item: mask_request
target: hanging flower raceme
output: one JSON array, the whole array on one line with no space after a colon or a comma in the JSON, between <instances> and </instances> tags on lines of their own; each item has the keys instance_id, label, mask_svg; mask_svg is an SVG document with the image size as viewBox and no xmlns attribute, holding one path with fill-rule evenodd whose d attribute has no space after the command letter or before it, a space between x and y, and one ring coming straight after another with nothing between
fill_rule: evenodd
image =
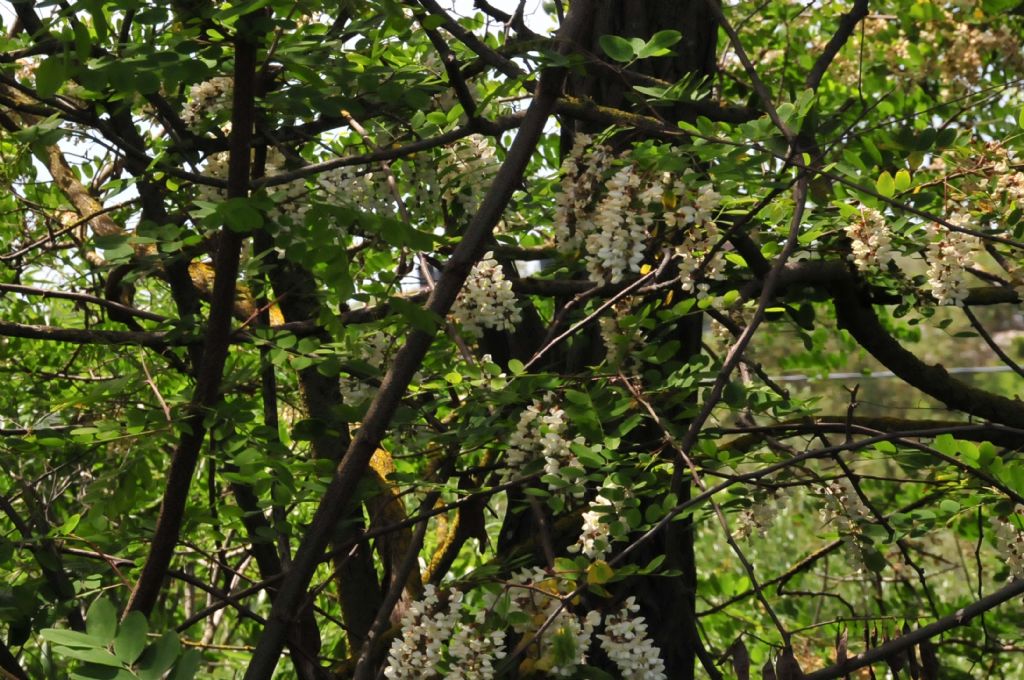
<instances>
[{"instance_id":1,"label":"hanging flower raceme","mask_svg":"<svg viewBox=\"0 0 1024 680\"><path fill-rule=\"evenodd\" d=\"M577 134L571 150L564 160L561 169L562 178L560 191L556 196L554 223L556 244L562 253L570 254L576 251L582 243L581 234L577 228L577 222L586 216L604 175L615 159L609 147L602 145L592 145L593 140L589 135Z\"/></svg>"},{"instance_id":2,"label":"hanging flower raceme","mask_svg":"<svg viewBox=\"0 0 1024 680\"><path fill-rule=\"evenodd\" d=\"M734 538L745 538L755 533L765 537L769 528L774 524L780 513L786 509L788 501L788 494L781 489L775 489L769 492L756 494L751 506L742 510L739 514L736 528L733 532Z\"/></svg>"},{"instance_id":3,"label":"hanging flower raceme","mask_svg":"<svg viewBox=\"0 0 1024 680\"><path fill-rule=\"evenodd\" d=\"M992 517L992 522L997 549L1009 568L1011 578L1024 578L1024 533L1009 518L999 517ZM1024 517L1024 505L1019 504L1014 507L1013 515L1019 519Z\"/></svg>"},{"instance_id":4,"label":"hanging flower raceme","mask_svg":"<svg viewBox=\"0 0 1024 680\"><path fill-rule=\"evenodd\" d=\"M516 324L523 320L511 282L505 278L502 268L493 257L493 253L488 252L481 261L476 264L470 274L452 309L452 314L461 327L469 334L476 337L482 336L485 328L500 330L513 330Z\"/></svg>"},{"instance_id":5,"label":"hanging flower raceme","mask_svg":"<svg viewBox=\"0 0 1024 680\"><path fill-rule=\"evenodd\" d=\"M702 268L701 280L716 278L721 266L720 256L715 256L711 262L702 262L719 237L713 219L722 199L709 183L695 187L689 181L693 171L687 171L681 178L671 174L643 171L627 151L615 159L607 146L593 145L590 138L580 135L563 163L561 188L555 211L555 239L561 252L571 254L581 249L585 265L592 281L619 283L628 275L639 272L648 248L648 240L654 226L661 220L668 229L683 230L676 249L683 271L684 289L706 292L707 286L694 281L695 272Z\"/></svg>"},{"instance_id":6,"label":"hanging flower raceme","mask_svg":"<svg viewBox=\"0 0 1024 680\"><path fill-rule=\"evenodd\" d=\"M582 472L584 468L570 448L574 444L585 445L583 436L569 440L566 435L568 427L563 410L552 404L550 396L543 400L536 400L521 413L515 430L510 437L506 455L506 467L503 473L503 483L513 480L521 475L525 467L535 460L543 459L545 473L556 479L565 476L563 468L570 467ZM552 483L549 488L554 492L563 486Z\"/></svg>"},{"instance_id":7,"label":"hanging flower raceme","mask_svg":"<svg viewBox=\"0 0 1024 680\"><path fill-rule=\"evenodd\" d=\"M207 81L195 84L190 89L189 100L181 112L182 121L190 127L196 126L201 120L215 117L220 113L230 108L233 88L233 78L225 76L219 76Z\"/></svg>"},{"instance_id":8,"label":"hanging flower raceme","mask_svg":"<svg viewBox=\"0 0 1024 680\"><path fill-rule=\"evenodd\" d=\"M457 591L450 592L445 607L440 601L433 584L425 586L423 598L410 604L401 620L401 635L392 642L384 676L394 680L417 680L442 677L436 669L442 659L442 650L444 645L452 636L453 629L458 619L458 609L462 594Z\"/></svg>"},{"instance_id":9,"label":"hanging flower raceme","mask_svg":"<svg viewBox=\"0 0 1024 680\"><path fill-rule=\"evenodd\" d=\"M700 186L691 201L685 200L689 192L686 183L678 179L673 182L672 191L663 201L666 205L664 217L666 225L683 229L682 241L674 247L681 279L681 288L686 291L696 291L699 298L706 297L710 288L708 281L720 278L724 262L721 250L711 255L712 250L719 240L719 232L712 218L722 198L709 184Z\"/></svg>"},{"instance_id":10,"label":"hanging flower raceme","mask_svg":"<svg viewBox=\"0 0 1024 680\"><path fill-rule=\"evenodd\" d=\"M602 620L600 614L593 610L581 617L562 606L562 600L572 589L571 583L550 574L539 568L525 568L512 575L506 585L506 590L509 601L509 611L525 614L511 619L511 626L515 632L524 637L534 638L527 649L528 667L557 676L572 676L579 666L585 664L593 633ZM538 635L541 626L553 616L554 620Z\"/></svg>"},{"instance_id":11,"label":"hanging flower raceme","mask_svg":"<svg viewBox=\"0 0 1024 680\"><path fill-rule=\"evenodd\" d=\"M928 275L928 284L931 294L940 305L960 305L966 298L968 292L965 276L966 270L974 265L976 253L979 247L979 239L975 236L952 230L934 222L929 228L931 239L926 256L929 264ZM963 212L956 212L947 220L953 225L962 227L969 224L969 216Z\"/></svg>"},{"instance_id":12,"label":"hanging flower raceme","mask_svg":"<svg viewBox=\"0 0 1024 680\"><path fill-rule=\"evenodd\" d=\"M629 596L619 611L606 617L603 634L597 635L603 649L613 663L618 667L622 680L660 680L666 678L664 661L660 658L660 652L647 635L647 627L644 617L635 615L640 611L634 597Z\"/></svg>"},{"instance_id":13,"label":"hanging flower raceme","mask_svg":"<svg viewBox=\"0 0 1024 680\"><path fill-rule=\"evenodd\" d=\"M852 482L844 476L829 483L821 491L826 504L820 511L821 522L835 525L851 558L860 564L864 564L864 551L861 543L863 530L861 525L872 520L871 513L858 494Z\"/></svg>"},{"instance_id":14,"label":"hanging flower raceme","mask_svg":"<svg viewBox=\"0 0 1024 680\"><path fill-rule=\"evenodd\" d=\"M458 141L443 154L437 166L436 177L442 188L442 199L449 204L458 204L466 214L473 214L479 206L482 199L481 187L486 187L499 168L500 163L493 145L487 136L480 135L472 135Z\"/></svg>"},{"instance_id":15,"label":"hanging flower raceme","mask_svg":"<svg viewBox=\"0 0 1024 680\"><path fill-rule=\"evenodd\" d=\"M625 537L631 529L625 510L630 502L636 502L632 493L609 480L603 487L601 492L590 504L589 508L582 516L583 523L580 536L576 543L567 549L572 553L580 553L594 560L606 559L611 550L611 545L616 539Z\"/></svg>"},{"instance_id":16,"label":"hanging flower raceme","mask_svg":"<svg viewBox=\"0 0 1024 680\"><path fill-rule=\"evenodd\" d=\"M632 165L627 165L615 173L606 183L604 196L588 221L582 221L577 224L586 235L585 245L587 270L592 280L616 283L622 280L627 272L638 272L644 256L645 242L649 227L653 224L653 215L648 212L634 210L632 204L641 187L641 179Z\"/></svg>"},{"instance_id":17,"label":"hanging flower raceme","mask_svg":"<svg viewBox=\"0 0 1024 680\"><path fill-rule=\"evenodd\" d=\"M846 236L851 240L851 253L850 258L859 270L864 271L883 269L893 258L893 252L891 246L891 233L883 215L877 210L861 205L858 216L845 226Z\"/></svg>"},{"instance_id":18,"label":"hanging flower raceme","mask_svg":"<svg viewBox=\"0 0 1024 680\"><path fill-rule=\"evenodd\" d=\"M449 646L450 668L445 677L449 680L492 680L495 676L494 663L506 656L505 643L506 632L500 629L486 629L485 624L486 610L480 610L470 623L463 623L452 638Z\"/></svg>"}]
</instances>

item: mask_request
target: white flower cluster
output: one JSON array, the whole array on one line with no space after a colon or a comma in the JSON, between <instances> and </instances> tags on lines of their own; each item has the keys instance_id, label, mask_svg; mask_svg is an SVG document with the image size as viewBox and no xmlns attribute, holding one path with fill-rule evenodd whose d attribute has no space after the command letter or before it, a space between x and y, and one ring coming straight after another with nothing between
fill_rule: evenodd
<instances>
[{"instance_id":1,"label":"white flower cluster","mask_svg":"<svg viewBox=\"0 0 1024 680\"><path fill-rule=\"evenodd\" d=\"M555 211L555 237L559 250L568 254L582 248L587 271L593 281L620 282L629 273L639 272L643 261L650 229L660 217L668 228L684 228L686 232L676 252L681 256L686 290L693 290L692 275L700 264L700 256L707 252L716 239L717 231L712 219L722 197L708 184L694 188L685 182L692 173L688 172L681 178L665 173L655 178L642 174L626 153L616 159L606 145L592 145L591 137L578 135L572 149L563 163L561 189ZM705 264L704 278L713 278L721 265L717 257L715 262ZM622 165L602 182L615 160Z\"/></svg>"},{"instance_id":2,"label":"white flower cluster","mask_svg":"<svg viewBox=\"0 0 1024 680\"><path fill-rule=\"evenodd\" d=\"M640 609L631 595L624 603L619 612L606 616L604 633L597 636L610 660L619 668L621 680L662 680L666 678L664 661L660 657L660 652L647 636L647 628L644 617L635 615Z\"/></svg>"},{"instance_id":3,"label":"white flower cluster","mask_svg":"<svg viewBox=\"0 0 1024 680\"><path fill-rule=\"evenodd\" d=\"M462 624L452 639L448 649L451 662L451 666L446 676L447 680L492 680L495 676L494 662L506 656L505 643L506 634L504 630L484 630L485 610L481 610L470 623Z\"/></svg>"},{"instance_id":4,"label":"white flower cluster","mask_svg":"<svg viewBox=\"0 0 1024 680\"><path fill-rule=\"evenodd\" d=\"M587 214L599 183L614 159L610 148L604 145L592 145L592 136L577 133L572 149L563 162L561 170L562 177L561 190L556 196L556 205L554 218L556 246L565 254L571 254L580 247L582 239L576 227L577 222Z\"/></svg>"},{"instance_id":5,"label":"white flower cluster","mask_svg":"<svg viewBox=\"0 0 1024 680\"><path fill-rule=\"evenodd\" d=\"M734 538L746 538L756 532L762 537L767 536L767 531L775 522L779 514L786 509L788 501L788 494L780 489L774 489L769 493L759 495L751 506L742 510L739 514L736 528L733 532Z\"/></svg>"},{"instance_id":6,"label":"white flower cluster","mask_svg":"<svg viewBox=\"0 0 1024 680\"><path fill-rule=\"evenodd\" d=\"M392 345L392 340L383 332L361 333L358 337L358 345L355 349L356 358L377 369L383 369ZM376 391L376 387L369 382L350 375L343 375L340 379L340 386L342 397L347 405L359 405L371 398Z\"/></svg>"},{"instance_id":7,"label":"white flower cluster","mask_svg":"<svg viewBox=\"0 0 1024 680\"><path fill-rule=\"evenodd\" d=\"M309 193L304 179L298 179L271 187L270 192L275 204L274 208L270 213L269 217L279 223L284 219L296 225L301 225L310 207ZM265 174L269 177L286 171L284 155L275 149L268 153L266 163Z\"/></svg>"},{"instance_id":8,"label":"white flower cluster","mask_svg":"<svg viewBox=\"0 0 1024 680\"><path fill-rule=\"evenodd\" d=\"M630 491L610 481L604 485L601 493L590 503L589 508L582 516L583 522L580 536L576 543L567 549L572 553L580 553L594 560L606 559L614 539L613 532L618 531L622 535L628 533L631 527L624 512L626 500L633 497ZM619 497L619 501L611 500Z\"/></svg>"},{"instance_id":9,"label":"white flower cluster","mask_svg":"<svg viewBox=\"0 0 1024 680\"><path fill-rule=\"evenodd\" d=\"M471 135L458 141L441 157L437 171L437 176L442 185L442 198L450 204L458 203L466 214L474 214L482 199L481 187L486 187L500 165L494 146L487 136L479 135Z\"/></svg>"},{"instance_id":10,"label":"white flower cluster","mask_svg":"<svg viewBox=\"0 0 1024 680\"><path fill-rule=\"evenodd\" d=\"M1001 164L1004 166L1001 173L998 166L995 171L1000 173L997 182L996 189L997 195L1017 209L1024 210L1024 173L1020 172L1009 173L1009 167L1005 164Z\"/></svg>"},{"instance_id":11,"label":"white flower cluster","mask_svg":"<svg viewBox=\"0 0 1024 680\"><path fill-rule=\"evenodd\" d=\"M586 657L594 630L601 622L600 613L591 610L582 618L562 607L550 625L530 644L528 653L534 661L534 668L547 671L551 675L568 677L574 674L578 666L586 663ZM510 577L507 587L511 611L521 612L530 615L515 620L512 625L513 631L524 636L534 636L539 628L560 608L563 597L568 594L568 582L548 574L541 568L524 568Z\"/></svg>"},{"instance_id":12,"label":"white flower cluster","mask_svg":"<svg viewBox=\"0 0 1024 680\"><path fill-rule=\"evenodd\" d=\"M869 271L873 269L883 269L893 258L893 251L891 245L891 233L883 215L878 211L869 207L861 205L859 209L859 216L844 227L846 236L851 240L851 253L850 258L858 269L862 271Z\"/></svg>"},{"instance_id":13,"label":"white flower cluster","mask_svg":"<svg viewBox=\"0 0 1024 680\"><path fill-rule=\"evenodd\" d=\"M940 305L958 305L962 303L968 292L964 274L966 269L973 266L976 252L979 247L978 238L972 235L953 231L934 222L929 229L932 239L929 244L927 258L929 264L928 275L928 283L931 294ZM962 212L957 212L949 217L949 222L957 226L964 226L969 223L969 216Z\"/></svg>"},{"instance_id":14,"label":"white flower cluster","mask_svg":"<svg viewBox=\"0 0 1024 680\"><path fill-rule=\"evenodd\" d=\"M583 523L580 537L575 545L569 547L569 552L579 552L588 557L595 560L604 559L607 555L611 548L611 534L609 525L601 521L603 513L595 508L611 506L611 502L603 496L598 496L591 505L589 510L582 515Z\"/></svg>"},{"instance_id":15,"label":"white flower cluster","mask_svg":"<svg viewBox=\"0 0 1024 680\"><path fill-rule=\"evenodd\" d=\"M427 585L422 599L412 603L403 615L401 625L402 634L392 642L384 674L386 678L398 680L425 680L442 677L437 667L445 661L450 668L443 677L458 680L494 680L494 662L505 656L505 630L485 630L486 610L481 610L468 622L460 622L461 591L453 590L447 592L447 610L441 606L438 595L433 585ZM447 656L443 653L447 643Z\"/></svg>"},{"instance_id":16,"label":"white flower cluster","mask_svg":"<svg viewBox=\"0 0 1024 680\"><path fill-rule=\"evenodd\" d=\"M193 85L190 90L188 102L182 110L181 115L183 122L190 127L196 125L204 116L212 117L230 107L233 88L233 78L222 76Z\"/></svg>"},{"instance_id":17,"label":"white flower cluster","mask_svg":"<svg viewBox=\"0 0 1024 680\"><path fill-rule=\"evenodd\" d=\"M388 186L388 180L381 171L368 171L362 168L350 167L341 167L321 173L316 180L318 198L326 204L350 206L364 212L371 212L379 215L392 216L396 214L394 197Z\"/></svg>"},{"instance_id":18,"label":"white flower cluster","mask_svg":"<svg viewBox=\"0 0 1024 680\"><path fill-rule=\"evenodd\" d=\"M1011 578L1016 579L1024 578L1024 533L1013 523L1006 518L998 517L993 517L991 521L995 535L997 549L1009 567ZM1019 518L1024 516L1024 505L1017 504L1014 509L1014 514Z\"/></svg>"},{"instance_id":19,"label":"white flower cluster","mask_svg":"<svg viewBox=\"0 0 1024 680\"><path fill-rule=\"evenodd\" d=\"M229 154L224 152L208 155L202 168L202 174L217 179L227 180L229 168ZM226 190L219 187L197 184L195 191L196 200L217 203L224 201L227 195Z\"/></svg>"},{"instance_id":20,"label":"white flower cluster","mask_svg":"<svg viewBox=\"0 0 1024 680\"><path fill-rule=\"evenodd\" d=\"M950 89L957 91L978 83L992 58L998 58L1003 69L1019 69L1024 61L1019 38L1007 27L984 28L972 22L960 21L964 13L955 14L943 9L942 20L927 23L914 40L904 36L890 42L891 48L885 51L886 61L893 67L891 72L895 77L919 79L937 75L941 78L943 97ZM914 63L917 68L907 68Z\"/></svg>"},{"instance_id":21,"label":"white flower cluster","mask_svg":"<svg viewBox=\"0 0 1024 680\"><path fill-rule=\"evenodd\" d=\"M581 436L569 441L566 437L567 424L564 411L556 406L550 405L551 399L550 395L543 400L536 400L521 413L515 430L511 435L506 454L506 468L503 473L503 483L515 479L520 473L522 468L537 458L543 458L545 473L557 477L563 467L584 468L571 450L572 444L584 444L585 440Z\"/></svg>"},{"instance_id":22,"label":"white flower cluster","mask_svg":"<svg viewBox=\"0 0 1024 680\"><path fill-rule=\"evenodd\" d=\"M440 603L434 585L427 585L422 599L411 603L401 619L402 634L393 641L389 652L388 665L384 672L385 677L394 680L422 680L441 676L435 668L440 661L443 645L451 638L453 629L458 620L458 611L462 595L457 591L450 591L446 610Z\"/></svg>"},{"instance_id":23,"label":"white flower cluster","mask_svg":"<svg viewBox=\"0 0 1024 680\"><path fill-rule=\"evenodd\" d=\"M475 337L482 336L484 328L491 328L497 330L512 330L522 319L511 282L505 278L501 265L493 257L493 253L489 252L475 265L453 306L451 313L462 328L469 334Z\"/></svg>"},{"instance_id":24,"label":"white flower cluster","mask_svg":"<svg viewBox=\"0 0 1024 680\"><path fill-rule=\"evenodd\" d=\"M830 482L821 490L825 503L820 512L820 519L825 524L834 523L850 556L859 563L863 563L864 559L863 547L860 542L862 533L862 525L872 519L870 511L857 493L851 481L844 477Z\"/></svg>"},{"instance_id":25,"label":"white flower cluster","mask_svg":"<svg viewBox=\"0 0 1024 680\"><path fill-rule=\"evenodd\" d=\"M634 200L641 191L641 179L633 165L629 164L618 170L605 184L605 194L590 219L578 221L577 226L585 235L586 266L592 280L601 281L620 282L627 272L638 272L643 259L648 228L653 224L653 213L635 210L632 206Z\"/></svg>"},{"instance_id":26,"label":"white flower cluster","mask_svg":"<svg viewBox=\"0 0 1024 680\"><path fill-rule=\"evenodd\" d=\"M719 234L716 223L711 219L720 202L721 197L709 184L699 187L692 204L683 203L678 197L685 196L686 187L681 181L675 180L671 199L678 205L665 214L666 223L670 226L681 224L688 228L682 242L675 248L683 290L688 291L696 290L699 298L706 297L710 286L707 281L720 278L724 261L722 252L718 251L709 261L704 262L719 238Z\"/></svg>"}]
</instances>

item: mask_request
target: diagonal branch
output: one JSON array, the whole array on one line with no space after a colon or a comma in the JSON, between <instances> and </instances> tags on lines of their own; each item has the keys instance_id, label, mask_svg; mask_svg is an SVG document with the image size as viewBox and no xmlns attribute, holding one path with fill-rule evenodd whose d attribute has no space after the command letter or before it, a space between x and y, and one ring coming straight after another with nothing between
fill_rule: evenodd
<instances>
[{"instance_id":1,"label":"diagonal branch","mask_svg":"<svg viewBox=\"0 0 1024 680\"><path fill-rule=\"evenodd\" d=\"M868 14L868 0L856 0L850 11L842 16L838 28L825 46L812 67L805 80L805 86L810 89L816 90L832 62L838 53L848 41L856 27Z\"/></svg>"},{"instance_id":2,"label":"diagonal branch","mask_svg":"<svg viewBox=\"0 0 1024 680\"><path fill-rule=\"evenodd\" d=\"M242 240L241 235L225 227L221 232L216 262L216 276L201 362L194 393L168 473L167 483L148 556L124 613L140 611L148 615L155 605L177 544L191 481L206 431L205 420L208 410L218 402L221 379L231 337L230 331ZM257 43L251 34L253 15L247 15L238 23L235 44L235 59L231 143L228 182L228 199L248 196L251 139L255 112L255 78Z\"/></svg>"},{"instance_id":3,"label":"diagonal branch","mask_svg":"<svg viewBox=\"0 0 1024 680\"><path fill-rule=\"evenodd\" d=\"M869 302L865 301L850 284L833 287L834 303L839 325L848 331L861 346L898 377L954 410L1013 427L1024 421L1024 403L974 387L951 376L941 364L929 365L901 345L884 327Z\"/></svg>"},{"instance_id":4,"label":"diagonal branch","mask_svg":"<svg viewBox=\"0 0 1024 680\"><path fill-rule=\"evenodd\" d=\"M1024 593L1024 580L1016 580L1003 588L959 610L928 625L901 636L872 649L861 655L850 658L843 662L805 675L803 680L829 680L846 676L856 670L891 658L912 647L952 629L966 624L972 619Z\"/></svg>"},{"instance_id":5,"label":"diagonal branch","mask_svg":"<svg viewBox=\"0 0 1024 680\"><path fill-rule=\"evenodd\" d=\"M305 596L307 586L339 519L347 513L355 491L399 404L412 377L418 369L437 332L416 329L411 332L385 377L356 436L350 445L320 503L272 609L269 622L257 646L245 675L245 680L269 680L277 664L287 631ZM426 305L427 311L441 318L447 313L474 265L482 256L484 248L532 157L562 87L565 75L564 68L550 68L543 74L523 123L481 205L447 264ZM563 54L575 42L593 5L590 0L584 0L574 4L559 34Z\"/></svg>"}]
</instances>

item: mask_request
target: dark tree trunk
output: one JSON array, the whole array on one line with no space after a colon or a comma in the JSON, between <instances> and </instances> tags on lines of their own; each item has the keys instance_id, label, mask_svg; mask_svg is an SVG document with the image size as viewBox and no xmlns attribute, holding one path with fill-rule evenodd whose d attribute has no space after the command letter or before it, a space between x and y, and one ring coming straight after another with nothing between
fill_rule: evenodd
<instances>
[{"instance_id":1,"label":"dark tree trunk","mask_svg":"<svg viewBox=\"0 0 1024 680\"><path fill-rule=\"evenodd\" d=\"M666 556L665 568L678 571L677 577L639 577L623 582L616 595L619 600L634 594L648 623L653 642L660 648L666 664L667 677L680 680L691 680L700 644L695 617L695 596L697 584L693 524L687 520L670 523L665 531L634 554L633 563L643 566L660 553ZM593 55L604 56L598 41L603 34L646 39L661 30L676 30L683 34L672 55L640 61L630 66L634 72L674 83L689 75L699 80L713 75L716 67L717 25L707 8L705 0L610 0L600 4L585 42ZM632 82L614 69L589 68L570 83L571 94L593 100L596 104L628 110L636 109L639 99L631 95ZM680 363L701 351L702 316L695 314L678 321L673 328L660 329L662 333L680 341ZM640 448L659 442L661 435L652 428L634 429L631 445ZM570 124L563 120L563 146L571 146L573 132L597 132L598 128ZM683 119L688 114L680 107L667 106L657 108L657 114L673 121ZM689 472L682 470L675 490L681 501L690 495ZM679 411L679 405L652 405L665 416ZM681 299L684 293L677 289L675 300Z\"/></svg>"}]
</instances>

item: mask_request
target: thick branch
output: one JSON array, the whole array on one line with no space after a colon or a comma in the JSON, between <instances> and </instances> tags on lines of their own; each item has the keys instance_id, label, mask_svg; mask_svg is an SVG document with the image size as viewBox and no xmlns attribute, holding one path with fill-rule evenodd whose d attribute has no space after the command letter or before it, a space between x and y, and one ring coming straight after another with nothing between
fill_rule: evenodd
<instances>
[{"instance_id":1,"label":"thick branch","mask_svg":"<svg viewBox=\"0 0 1024 680\"><path fill-rule=\"evenodd\" d=\"M205 434L205 420L208 410L217 403L224 364L227 357L242 239L238 233L224 227L221 232L216 261L216 278L200 368L194 393L176 450L173 456L149 554L125 611L140 611L148 615L154 607L177 543L192 477ZM231 141L228 182L228 199L248 196L251 139L255 109L256 44L249 32L252 15L248 15L238 24L236 40Z\"/></svg>"},{"instance_id":2,"label":"thick branch","mask_svg":"<svg viewBox=\"0 0 1024 680\"><path fill-rule=\"evenodd\" d=\"M868 0L856 0L850 11L841 17L839 25L836 31L825 46L812 67L805 80L805 87L817 90L821 80L837 54L848 41L859 22L868 15Z\"/></svg>"},{"instance_id":3,"label":"thick branch","mask_svg":"<svg viewBox=\"0 0 1024 680\"><path fill-rule=\"evenodd\" d=\"M835 309L840 327L844 328L874 357L901 379L944 404L949 408L1013 427L1024 422L1024 402L990 393L953 378L941 365L929 365L900 345L882 325L871 305L863 300L853 286L841 285L833 288Z\"/></svg>"}]
</instances>

